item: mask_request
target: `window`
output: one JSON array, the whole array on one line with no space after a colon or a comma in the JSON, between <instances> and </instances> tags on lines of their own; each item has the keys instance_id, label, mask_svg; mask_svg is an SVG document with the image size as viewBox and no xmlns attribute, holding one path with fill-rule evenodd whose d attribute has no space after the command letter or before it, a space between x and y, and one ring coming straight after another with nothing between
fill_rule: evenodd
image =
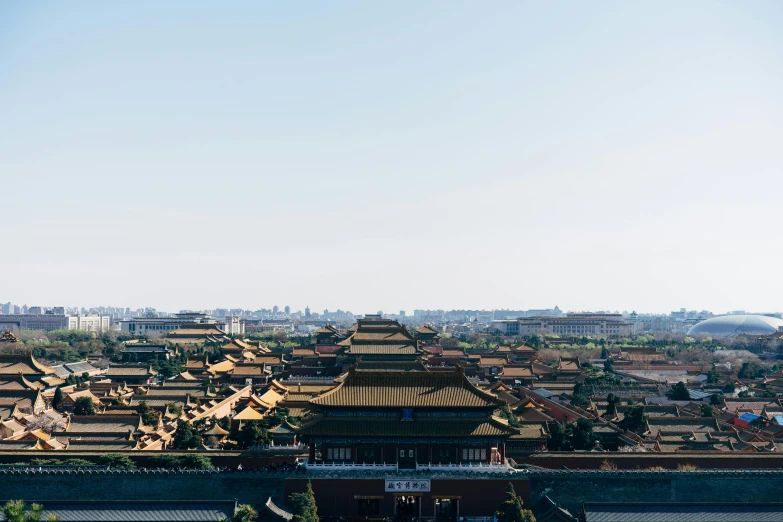
<instances>
[{"instance_id":1,"label":"window","mask_svg":"<svg viewBox=\"0 0 783 522\"><path fill-rule=\"evenodd\" d=\"M405 451L406 450L402 449L400 451L400 457L403 458L405 457Z\"/></svg>"},{"instance_id":2,"label":"window","mask_svg":"<svg viewBox=\"0 0 783 522\"><path fill-rule=\"evenodd\" d=\"M412 412L412 408L403 408L402 415L402 420L413 420Z\"/></svg>"},{"instance_id":3,"label":"window","mask_svg":"<svg viewBox=\"0 0 783 522\"><path fill-rule=\"evenodd\" d=\"M414 454L414 450L412 449L411 448L408 452L408 454L409 458L413 458Z\"/></svg>"},{"instance_id":4,"label":"window","mask_svg":"<svg viewBox=\"0 0 783 522\"><path fill-rule=\"evenodd\" d=\"M332 460L333 458L333 448L329 447L327 451L327 458L328 460Z\"/></svg>"}]
</instances>

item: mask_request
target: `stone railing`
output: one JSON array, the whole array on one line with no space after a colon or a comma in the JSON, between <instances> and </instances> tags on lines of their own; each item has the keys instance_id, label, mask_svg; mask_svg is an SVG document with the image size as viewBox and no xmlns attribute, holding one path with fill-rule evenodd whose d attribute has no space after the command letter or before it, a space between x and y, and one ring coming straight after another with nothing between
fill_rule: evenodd
<instances>
[{"instance_id":1,"label":"stone railing","mask_svg":"<svg viewBox=\"0 0 783 522\"><path fill-rule=\"evenodd\" d=\"M464 471L487 472L498 472L507 473L515 471L512 467L507 464L472 463L439 464L417 464L416 470L447 471Z\"/></svg>"},{"instance_id":2,"label":"stone railing","mask_svg":"<svg viewBox=\"0 0 783 522\"><path fill-rule=\"evenodd\" d=\"M401 469L395 464L351 463L313 463L305 461L302 465L309 471L384 471L440 472L455 472L510 473L515 471L513 468L506 464L471 463L449 464L417 464L415 468L409 470Z\"/></svg>"},{"instance_id":3,"label":"stone railing","mask_svg":"<svg viewBox=\"0 0 783 522\"><path fill-rule=\"evenodd\" d=\"M272 443L273 444L253 445L250 449L255 451L266 450L273 450L296 451L304 451L308 449L308 445L300 443L295 444L285 445L276 444Z\"/></svg>"},{"instance_id":4,"label":"stone railing","mask_svg":"<svg viewBox=\"0 0 783 522\"><path fill-rule=\"evenodd\" d=\"M359 471L363 470L374 471L397 471L398 469L397 464L373 464L341 463L316 463L304 462L302 465L309 471Z\"/></svg>"}]
</instances>

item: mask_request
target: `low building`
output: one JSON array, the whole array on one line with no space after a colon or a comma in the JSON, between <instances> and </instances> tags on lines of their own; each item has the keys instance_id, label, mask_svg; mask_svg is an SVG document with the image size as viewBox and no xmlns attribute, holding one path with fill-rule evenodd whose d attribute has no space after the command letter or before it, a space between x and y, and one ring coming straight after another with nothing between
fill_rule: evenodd
<instances>
[{"instance_id":1,"label":"low building","mask_svg":"<svg viewBox=\"0 0 783 522\"><path fill-rule=\"evenodd\" d=\"M39 313L0 315L0 330L20 331L23 330L41 330L45 331L62 330L68 329L69 320L67 316L63 314Z\"/></svg>"},{"instance_id":2,"label":"low building","mask_svg":"<svg viewBox=\"0 0 783 522\"><path fill-rule=\"evenodd\" d=\"M515 336L528 336L549 333L568 336L601 336L605 337L616 336L628 336L632 334L633 323L626 321L621 314L586 313L582 314L570 313L563 317L550 317L546 316L532 317L522 317L512 320L500 320L492 322L492 330L500 331L502 335Z\"/></svg>"},{"instance_id":3,"label":"low building","mask_svg":"<svg viewBox=\"0 0 783 522\"><path fill-rule=\"evenodd\" d=\"M151 384L155 381L155 377L158 373L148 365L112 365L107 370L105 376L114 382L141 385Z\"/></svg>"},{"instance_id":4,"label":"low building","mask_svg":"<svg viewBox=\"0 0 783 522\"><path fill-rule=\"evenodd\" d=\"M68 321L67 329L72 330L85 330L100 333L108 332L110 329L110 317L102 315L71 315L66 317Z\"/></svg>"}]
</instances>

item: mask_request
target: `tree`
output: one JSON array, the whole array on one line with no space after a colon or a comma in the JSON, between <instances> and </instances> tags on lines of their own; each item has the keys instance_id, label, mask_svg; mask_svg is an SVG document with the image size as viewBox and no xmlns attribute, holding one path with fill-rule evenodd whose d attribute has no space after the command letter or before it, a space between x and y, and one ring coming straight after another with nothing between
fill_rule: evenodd
<instances>
[{"instance_id":1,"label":"tree","mask_svg":"<svg viewBox=\"0 0 783 522\"><path fill-rule=\"evenodd\" d=\"M242 448L247 449L257 445L267 444L269 442L270 438L267 431L261 423L260 421L249 421L245 423L240 431L237 441Z\"/></svg>"},{"instance_id":2,"label":"tree","mask_svg":"<svg viewBox=\"0 0 783 522\"><path fill-rule=\"evenodd\" d=\"M715 366L713 365L711 369L707 375L707 383L710 384L718 383L720 379L720 375L719 375Z\"/></svg>"},{"instance_id":3,"label":"tree","mask_svg":"<svg viewBox=\"0 0 783 522\"><path fill-rule=\"evenodd\" d=\"M613 373L613 363L612 359L607 358L604 362L604 372L607 373Z\"/></svg>"},{"instance_id":4,"label":"tree","mask_svg":"<svg viewBox=\"0 0 783 522\"><path fill-rule=\"evenodd\" d=\"M623 419L620 423L620 427L630 431L635 431L642 427L646 420L645 409L645 405L636 405L628 409L625 414Z\"/></svg>"},{"instance_id":5,"label":"tree","mask_svg":"<svg viewBox=\"0 0 783 522\"><path fill-rule=\"evenodd\" d=\"M201 445L202 439L201 435L197 432L191 424L186 421L180 419L177 423L177 428L174 435L173 446L178 449L191 449L196 448Z\"/></svg>"},{"instance_id":6,"label":"tree","mask_svg":"<svg viewBox=\"0 0 783 522\"><path fill-rule=\"evenodd\" d=\"M585 405L589 402L588 398L582 395L578 394L573 394L571 400L571 404L576 407L581 407Z\"/></svg>"},{"instance_id":7,"label":"tree","mask_svg":"<svg viewBox=\"0 0 783 522\"><path fill-rule=\"evenodd\" d=\"M717 412L716 408L710 404L703 403L700 405L701 417L715 417Z\"/></svg>"},{"instance_id":8,"label":"tree","mask_svg":"<svg viewBox=\"0 0 783 522\"><path fill-rule=\"evenodd\" d=\"M509 482L506 488L506 495L504 500L495 515L498 522L535 522L535 518L530 510L523 509L523 502L521 498L516 495L513 485Z\"/></svg>"},{"instance_id":9,"label":"tree","mask_svg":"<svg viewBox=\"0 0 783 522\"><path fill-rule=\"evenodd\" d=\"M309 481L304 493L292 493L289 497L289 501L293 509L294 516L292 522L319 522L316 503L311 483Z\"/></svg>"},{"instance_id":10,"label":"tree","mask_svg":"<svg viewBox=\"0 0 783 522\"><path fill-rule=\"evenodd\" d=\"M710 396L710 404L714 406L719 406L721 403L721 398L718 394L714 394Z\"/></svg>"},{"instance_id":11,"label":"tree","mask_svg":"<svg viewBox=\"0 0 783 522\"><path fill-rule=\"evenodd\" d=\"M134 469L136 466L132 459L125 455L115 454L108 454L100 456L99 463L105 465L112 467L110 468L125 469Z\"/></svg>"},{"instance_id":12,"label":"tree","mask_svg":"<svg viewBox=\"0 0 783 522\"><path fill-rule=\"evenodd\" d=\"M672 386L670 390L666 394L669 399L674 400L690 400L690 394L687 388L684 383L681 381Z\"/></svg>"},{"instance_id":13,"label":"tree","mask_svg":"<svg viewBox=\"0 0 783 522\"><path fill-rule=\"evenodd\" d=\"M735 393L736 389L736 387L734 383L728 382L724 387L722 391L725 393L731 394Z\"/></svg>"},{"instance_id":14,"label":"tree","mask_svg":"<svg viewBox=\"0 0 783 522\"><path fill-rule=\"evenodd\" d=\"M44 414L39 414L32 419L26 426L29 431L40 429L49 434L53 433L55 431L63 430L65 426L63 418L57 418Z\"/></svg>"},{"instance_id":15,"label":"tree","mask_svg":"<svg viewBox=\"0 0 783 522\"><path fill-rule=\"evenodd\" d=\"M32 504L29 508L23 500L8 501L3 508L4 520L7 522L40 522L42 518L44 507L39 504ZM49 515L46 520L48 522L55 522L59 519L53 515Z\"/></svg>"},{"instance_id":16,"label":"tree","mask_svg":"<svg viewBox=\"0 0 783 522\"><path fill-rule=\"evenodd\" d=\"M592 449L597 438L593 432L593 422L585 418L579 418L573 430L572 441L574 449L581 450L587 450Z\"/></svg>"},{"instance_id":17,"label":"tree","mask_svg":"<svg viewBox=\"0 0 783 522\"><path fill-rule=\"evenodd\" d=\"M151 409L146 401L141 401L137 407L137 411L140 415L144 424L148 426L157 426L159 421L159 416L157 412Z\"/></svg>"},{"instance_id":18,"label":"tree","mask_svg":"<svg viewBox=\"0 0 783 522\"><path fill-rule=\"evenodd\" d=\"M550 424L550 437L547 442L549 451L568 451L570 448L564 427L559 422L554 422Z\"/></svg>"},{"instance_id":19,"label":"tree","mask_svg":"<svg viewBox=\"0 0 783 522\"><path fill-rule=\"evenodd\" d=\"M52 407L57 408L60 403L63 399L63 393L60 387L58 386L55 390L52 402Z\"/></svg>"},{"instance_id":20,"label":"tree","mask_svg":"<svg viewBox=\"0 0 783 522\"><path fill-rule=\"evenodd\" d=\"M74 415L95 415L94 404L91 397L80 397L75 401L74 408Z\"/></svg>"},{"instance_id":21,"label":"tree","mask_svg":"<svg viewBox=\"0 0 783 522\"><path fill-rule=\"evenodd\" d=\"M210 458L203 455L193 453L183 456L180 460L180 465L185 468L204 469L208 469L213 467L212 463Z\"/></svg>"},{"instance_id":22,"label":"tree","mask_svg":"<svg viewBox=\"0 0 783 522\"><path fill-rule=\"evenodd\" d=\"M220 522L252 522L258 519L258 514L252 506L245 504L237 506L234 514L230 520L222 518Z\"/></svg>"}]
</instances>

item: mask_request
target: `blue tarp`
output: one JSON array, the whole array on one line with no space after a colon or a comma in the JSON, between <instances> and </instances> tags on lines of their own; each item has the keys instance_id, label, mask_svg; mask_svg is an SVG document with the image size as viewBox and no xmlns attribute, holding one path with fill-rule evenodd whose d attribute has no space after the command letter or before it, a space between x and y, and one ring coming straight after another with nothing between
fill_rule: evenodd
<instances>
[{"instance_id":1,"label":"blue tarp","mask_svg":"<svg viewBox=\"0 0 783 522\"><path fill-rule=\"evenodd\" d=\"M738 417L740 419L749 423L758 420L761 416L750 413L745 413Z\"/></svg>"}]
</instances>

